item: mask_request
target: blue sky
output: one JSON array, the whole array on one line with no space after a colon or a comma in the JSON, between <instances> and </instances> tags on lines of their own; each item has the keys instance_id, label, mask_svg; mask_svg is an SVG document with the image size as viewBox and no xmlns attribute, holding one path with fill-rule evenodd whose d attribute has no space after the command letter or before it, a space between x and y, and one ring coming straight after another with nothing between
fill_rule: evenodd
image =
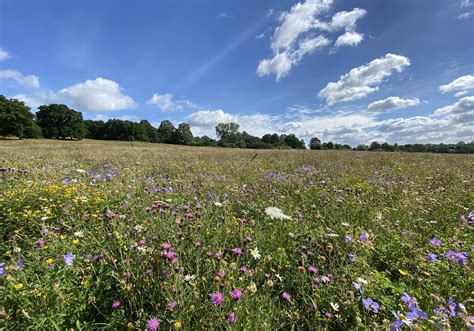
<instances>
[{"instance_id":1,"label":"blue sky","mask_svg":"<svg viewBox=\"0 0 474 331\"><path fill-rule=\"evenodd\" d=\"M178 1L46 0L0 0L0 93L23 100L34 109L40 104L65 103L92 119L120 118L133 120L146 119L157 126L163 119L190 123L194 133L212 135L217 122L238 122L242 129L259 136L267 133L295 133L308 142L311 137L354 145L375 140L401 143L470 141L474 139L474 0L366 0L362 1L334 0L269 1L263 0L220 1L182 0Z\"/></svg>"}]
</instances>

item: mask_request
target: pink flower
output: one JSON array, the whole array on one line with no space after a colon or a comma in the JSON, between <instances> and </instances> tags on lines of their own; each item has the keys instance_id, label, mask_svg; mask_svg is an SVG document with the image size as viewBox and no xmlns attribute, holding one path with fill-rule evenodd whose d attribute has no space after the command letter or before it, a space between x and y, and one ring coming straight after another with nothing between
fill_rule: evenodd
<instances>
[{"instance_id":1,"label":"pink flower","mask_svg":"<svg viewBox=\"0 0 474 331\"><path fill-rule=\"evenodd\" d=\"M163 243L162 247L164 248L162 249L169 249L173 246L169 243Z\"/></svg>"},{"instance_id":2,"label":"pink flower","mask_svg":"<svg viewBox=\"0 0 474 331\"><path fill-rule=\"evenodd\" d=\"M282 294L282 298L286 301L291 301L292 296L287 292L283 292Z\"/></svg>"},{"instance_id":3,"label":"pink flower","mask_svg":"<svg viewBox=\"0 0 474 331\"><path fill-rule=\"evenodd\" d=\"M317 272L317 268L313 266L309 266L311 267L308 267L308 272L312 273L316 273Z\"/></svg>"},{"instance_id":4,"label":"pink flower","mask_svg":"<svg viewBox=\"0 0 474 331\"><path fill-rule=\"evenodd\" d=\"M235 324L237 320L236 316L234 312L231 312L228 318L228 322L231 324Z\"/></svg>"},{"instance_id":5,"label":"pink flower","mask_svg":"<svg viewBox=\"0 0 474 331\"><path fill-rule=\"evenodd\" d=\"M119 300L117 300L113 302L112 307L114 309L118 309L120 307L121 303Z\"/></svg>"},{"instance_id":6,"label":"pink flower","mask_svg":"<svg viewBox=\"0 0 474 331\"><path fill-rule=\"evenodd\" d=\"M240 269L241 272L244 273L247 271L247 267L244 265L242 265Z\"/></svg>"},{"instance_id":7,"label":"pink flower","mask_svg":"<svg viewBox=\"0 0 474 331\"><path fill-rule=\"evenodd\" d=\"M211 295L211 299L212 303L216 305L220 305L224 300L224 295L221 293L220 292L216 292Z\"/></svg>"},{"instance_id":8,"label":"pink flower","mask_svg":"<svg viewBox=\"0 0 474 331\"><path fill-rule=\"evenodd\" d=\"M148 321L147 326L148 331L156 331L160 326L160 320L156 318L153 318Z\"/></svg>"},{"instance_id":9,"label":"pink flower","mask_svg":"<svg viewBox=\"0 0 474 331\"><path fill-rule=\"evenodd\" d=\"M167 309L170 311L173 311L177 305L177 302L173 301L175 302L171 302L167 305Z\"/></svg>"},{"instance_id":10,"label":"pink flower","mask_svg":"<svg viewBox=\"0 0 474 331\"><path fill-rule=\"evenodd\" d=\"M241 255L243 251L242 248L238 247L234 248L231 250L234 254L235 254L239 256Z\"/></svg>"},{"instance_id":11,"label":"pink flower","mask_svg":"<svg viewBox=\"0 0 474 331\"><path fill-rule=\"evenodd\" d=\"M242 294L242 290L235 288L230 292L231 297L235 300L239 300L241 298Z\"/></svg>"}]
</instances>

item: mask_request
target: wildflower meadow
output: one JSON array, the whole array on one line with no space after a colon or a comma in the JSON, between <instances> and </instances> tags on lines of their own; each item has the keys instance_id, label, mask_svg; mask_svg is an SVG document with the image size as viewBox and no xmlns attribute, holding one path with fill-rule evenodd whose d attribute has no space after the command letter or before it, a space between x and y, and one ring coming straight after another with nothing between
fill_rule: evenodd
<instances>
[{"instance_id":1,"label":"wildflower meadow","mask_svg":"<svg viewBox=\"0 0 474 331\"><path fill-rule=\"evenodd\" d=\"M474 210L473 156L463 155L337 151L227 149L139 143L91 141L5 140L0 145L0 330L82 330L105 329L131 330L186 329L254 330L375 329L473 329L474 277L472 270Z\"/></svg>"}]
</instances>

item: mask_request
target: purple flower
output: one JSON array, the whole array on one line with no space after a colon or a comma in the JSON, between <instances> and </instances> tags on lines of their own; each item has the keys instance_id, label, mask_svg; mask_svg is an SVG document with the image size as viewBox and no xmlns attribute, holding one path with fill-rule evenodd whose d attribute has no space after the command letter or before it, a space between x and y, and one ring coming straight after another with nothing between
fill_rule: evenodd
<instances>
[{"instance_id":1,"label":"purple flower","mask_svg":"<svg viewBox=\"0 0 474 331\"><path fill-rule=\"evenodd\" d=\"M369 238L369 234L366 232L362 232L359 236L360 241L364 242L368 240Z\"/></svg>"},{"instance_id":2,"label":"purple flower","mask_svg":"<svg viewBox=\"0 0 474 331\"><path fill-rule=\"evenodd\" d=\"M240 269L241 272L244 273L247 271L247 267L244 265L242 265Z\"/></svg>"},{"instance_id":3,"label":"purple flower","mask_svg":"<svg viewBox=\"0 0 474 331\"><path fill-rule=\"evenodd\" d=\"M455 252L451 250L450 250L446 253L445 257L449 260L453 261L456 260L460 265L464 265L467 259L468 255L468 253L464 252Z\"/></svg>"},{"instance_id":4,"label":"purple flower","mask_svg":"<svg viewBox=\"0 0 474 331\"><path fill-rule=\"evenodd\" d=\"M429 252L426 257L426 261L429 262L433 262L437 261L437 255L433 253Z\"/></svg>"},{"instance_id":5,"label":"purple flower","mask_svg":"<svg viewBox=\"0 0 474 331\"><path fill-rule=\"evenodd\" d=\"M362 301L366 310L370 311L368 312L373 311L374 313L378 313L379 309L379 305L378 303L374 301L369 297L370 298L363 298Z\"/></svg>"},{"instance_id":6,"label":"purple flower","mask_svg":"<svg viewBox=\"0 0 474 331\"><path fill-rule=\"evenodd\" d=\"M217 272L217 276L221 278L223 278L225 274L224 271L220 270L222 271Z\"/></svg>"},{"instance_id":7,"label":"purple flower","mask_svg":"<svg viewBox=\"0 0 474 331\"><path fill-rule=\"evenodd\" d=\"M406 314L406 318L409 320L413 323L421 322L423 320L427 318L427 313L426 313L422 311L417 308L413 308L410 312Z\"/></svg>"},{"instance_id":8,"label":"purple flower","mask_svg":"<svg viewBox=\"0 0 474 331\"><path fill-rule=\"evenodd\" d=\"M231 312L228 318L228 322L231 324L235 324L237 320L236 316L234 312Z\"/></svg>"},{"instance_id":9,"label":"purple flower","mask_svg":"<svg viewBox=\"0 0 474 331\"><path fill-rule=\"evenodd\" d=\"M147 323L147 330L150 331L156 331L160 326L160 320L156 318L151 318Z\"/></svg>"},{"instance_id":10,"label":"purple flower","mask_svg":"<svg viewBox=\"0 0 474 331\"><path fill-rule=\"evenodd\" d=\"M452 297L451 296L448 300L448 302L447 307L449 311L451 316L454 317L456 316L456 309L457 305Z\"/></svg>"},{"instance_id":11,"label":"purple flower","mask_svg":"<svg viewBox=\"0 0 474 331\"><path fill-rule=\"evenodd\" d=\"M292 297L288 292L283 292L282 295L283 300L287 301L291 301Z\"/></svg>"},{"instance_id":12,"label":"purple flower","mask_svg":"<svg viewBox=\"0 0 474 331\"><path fill-rule=\"evenodd\" d=\"M73 260L74 262L75 257L72 253L68 253L63 256L65 264L68 266L72 266L73 264Z\"/></svg>"},{"instance_id":13,"label":"purple flower","mask_svg":"<svg viewBox=\"0 0 474 331\"><path fill-rule=\"evenodd\" d=\"M242 290L235 288L230 292L231 297L235 300L239 300L241 298L242 294Z\"/></svg>"},{"instance_id":14,"label":"purple flower","mask_svg":"<svg viewBox=\"0 0 474 331\"><path fill-rule=\"evenodd\" d=\"M169 243L166 242L162 244L163 249L167 249L166 250L171 248L173 246Z\"/></svg>"},{"instance_id":15,"label":"purple flower","mask_svg":"<svg viewBox=\"0 0 474 331\"><path fill-rule=\"evenodd\" d=\"M442 245L442 243L440 239L436 238L432 238L430 241L430 244L434 247L438 247Z\"/></svg>"},{"instance_id":16,"label":"purple flower","mask_svg":"<svg viewBox=\"0 0 474 331\"><path fill-rule=\"evenodd\" d=\"M211 294L211 299L212 303L216 305L220 305L224 300L224 297L222 293L218 292Z\"/></svg>"},{"instance_id":17,"label":"purple flower","mask_svg":"<svg viewBox=\"0 0 474 331\"><path fill-rule=\"evenodd\" d=\"M119 300L115 300L112 304L112 308L114 309L118 309L120 307L121 303Z\"/></svg>"},{"instance_id":18,"label":"purple flower","mask_svg":"<svg viewBox=\"0 0 474 331\"><path fill-rule=\"evenodd\" d=\"M238 247L234 248L231 250L234 254L235 254L239 256L241 255L243 251L242 248Z\"/></svg>"},{"instance_id":19,"label":"purple flower","mask_svg":"<svg viewBox=\"0 0 474 331\"><path fill-rule=\"evenodd\" d=\"M0 277L1 277L6 273L5 269L6 267L6 263L2 262L0 264Z\"/></svg>"},{"instance_id":20,"label":"purple flower","mask_svg":"<svg viewBox=\"0 0 474 331\"><path fill-rule=\"evenodd\" d=\"M405 305L408 309L413 310L415 307L416 309L417 302L415 298L413 297L412 297L405 292L404 291L402 298L401 298Z\"/></svg>"},{"instance_id":21,"label":"purple flower","mask_svg":"<svg viewBox=\"0 0 474 331\"><path fill-rule=\"evenodd\" d=\"M363 293L362 286L358 283L354 281L353 280L352 284L361 294Z\"/></svg>"},{"instance_id":22,"label":"purple flower","mask_svg":"<svg viewBox=\"0 0 474 331\"><path fill-rule=\"evenodd\" d=\"M356 257L355 254L350 253L348 254L347 255L347 256L351 262L355 262L356 261Z\"/></svg>"},{"instance_id":23,"label":"purple flower","mask_svg":"<svg viewBox=\"0 0 474 331\"><path fill-rule=\"evenodd\" d=\"M308 267L308 272L311 273L315 273L317 272L317 268L313 266L309 266L311 267Z\"/></svg>"},{"instance_id":24,"label":"purple flower","mask_svg":"<svg viewBox=\"0 0 474 331\"><path fill-rule=\"evenodd\" d=\"M390 326L390 331L397 331L401 330L404 326L404 323L400 320L398 319L394 321Z\"/></svg>"},{"instance_id":25,"label":"purple flower","mask_svg":"<svg viewBox=\"0 0 474 331\"><path fill-rule=\"evenodd\" d=\"M39 239L41 240L38 240L38 244L42 249L45 245L45 241L43 239Z\"/></svg>"},{"instance_id":26,"label":"purple flower","mask_svg":"<svg viewBox=\"0 0 474 331\"><path fill-rule=\"evenodd\" d=\"M352 240L351 236L347 235L346 234L345 239L346 243L351 243L352 241Z\"/></svg>"},{"instance_id":27,"label":"purple flower","mask_svg":"<svg viewBox=\"0 0 474 331\"><path fill-rule=\"evenodd\" d=\"M177 304L177 302L176 301L172 301L174 302L170 302L167 306L167 308L169 311L173 311L176 308Z\"/></svg>"}]
</instances>

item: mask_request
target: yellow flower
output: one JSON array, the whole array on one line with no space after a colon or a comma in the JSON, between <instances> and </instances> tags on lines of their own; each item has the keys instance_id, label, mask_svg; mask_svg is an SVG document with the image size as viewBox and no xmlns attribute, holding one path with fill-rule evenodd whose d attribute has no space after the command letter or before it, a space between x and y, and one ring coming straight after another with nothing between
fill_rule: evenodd
<instances>
[{"instance_id":1,"label":"yellow flower","mask_svg":"<svg viewBox=\"0 0 474 331\"><path fill-rule=\"evenodd\" d=\"M401 275L405 276L409 274L408 272L402 269L400 269L398 270Z\"/></svg>"},{"instance_id":2,"label":"yellow flower","mask_svg":"<svg viewBox=\"0 0 474 331\"><path fill-rule=\"evenodd\" d=\"M17 290L20 290L25 286L21 283L17 284L13 287Z\"/></svg>"},{"instance_id":3,"label":"yellow flower","mask_svg":"<svg viewBox=\"0 0 474 331\"><path fill-rule=\"evenodd\" d=\"M54 259L50 258L46 260L46 263L49 264L53 262L53 260Z\"/></svg>"},{"instance_id":4,"label":"yellow flower","mask_svg":"<svg viewBox=\"0 0 474 331\"><path fill-rule=\"evenodd\" d=\"M74 244L78 244L79 243L79 239L75 239L71 242Z\"/></svg>"},{"instance_id":5,"label":"yellow flower","mask_svg":"<svg viewBox=\"0 0 474 331\"><path fill-rule=\"evenodd\" d=\"M174 328L177 329L181 329L182 327L182 323L178 321L174 323Z\"/></svg>"}]
</instances>

